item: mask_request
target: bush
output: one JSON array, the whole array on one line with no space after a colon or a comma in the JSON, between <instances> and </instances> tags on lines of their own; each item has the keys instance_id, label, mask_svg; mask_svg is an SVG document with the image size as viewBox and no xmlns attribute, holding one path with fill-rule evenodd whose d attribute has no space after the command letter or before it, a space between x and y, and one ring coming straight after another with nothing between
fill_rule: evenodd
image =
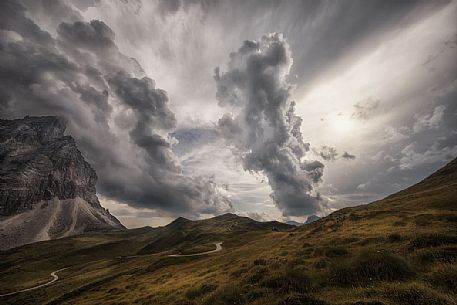
<instances>
[{"instance_id":1,"label":"bush","mask_svg":"<svg viewBox=\"0 0 457 305\"><path fill-rule=\"evenodd\" d=\"M433 263L453 263L457 262L457 247L445 247L441 248L437 248L421 249L415 252L413 256L422 264Z\"/></svg>"},{"instance_id":2,"label":"bush","mask_svg":"<svg viewBox=\"0 0 457 305\"><path fill-rule=\"evenodd\" d=\"M322 269L328 266L330 262L330 260L326 258L321 258L323 259L320 259L314 262L314 267L317 269Z\"/></svg>"},{"instance_id":3,"label":"bush","mask_svg":"<svg viewBox=\"0 0 457 305\"><path fill-rule=\"evenodd\" d=\"M268 273L268 269L264 266L254 266L249 272L246 276L246 280L248 283L255 284L257 283L264 278L264 276Z\"/></svg>"},{"instance_id":4,"label":"bush","mask_svg":"<svg viewBox=\"0 0 457 305\"><path fill-rule=\"evenodd\" d=\"M363 252L348 263L341 265L332 267L330 273L330 278L331 282L341 285L351 285L355 284L362 285L366 284L372 281L390 281L403 280L411 277L413 273L406 261L396 255L378 252Z\"/></svg>"},{"instance_id":5,"label":"bush","mask_svg":"<svg viewBox=\"0 0 457 305\"><path fill-rule=\"evenodd\" d=\"M283 293L305 293L311 290L311 281L307 275L302 270L298 269L288 269L288 270L279 274L273 276L266 279L262 282L262 286L272 289L278 290Z\"/></svg>"},{"instance_id":6,"label":"bush","mask_svg":"<svg viewBox=\"0 0 457 305\"><path fill-rule=\"evenodd\" d=\"M428 235L423 235L418 237L411 241L410 246L413 249L423 248L438 247L444 245L453 244L457 244L457 236L455 235L441 234L426 234Z\"/></svg>"},{"instance_id":7,"label":"bush","mask_svg":"<svg viewBox=\"0 0 457 305\"><path fill-rule=\"evenodd\" d=\"M278 305L304 305L302 304L311 305L328 305L328 303L315 298L308 295L292 295L294 296L289 296L285 298L278 303Z\"/></svg>"},{"instance_id":8,"label":"bush","mask_svg":"<svg viewBox=\"0 0 457 305\"><path fill-rule=\"evenodd\" d=\"M439 293L431 289L416 283L411 284L403 285L392 285L387 288L385 295L391 300L398 304L407 305L453 305L457 304L446 296Z\"/></svg>"},{"instance_id":9,"label":"bush","mask_svg":"<svg viewBox=\"0 0 457 305\"><path fill-rule=\"evenodd\" d=\"M402 239L401 235L397 233L393 233L388 236L388 242L392 243L401 241Z\"/></svg>"},{"instance_id":10,"label":"bush","mask_svg":"<svg viewBox=\"0 0 457 305\"><path fill-rule=\"evenodd\" d=\"M208 284L207 283L200 285L200 286L189 289L185 294L185 296L189 299L194 299L202 296L213 291L217 288L217 285L213 284Z\"/></svg>"},{"instance_id":11,"label":"bush","mask_svg":"<svg viewBox=\"0 0 457 305\"><path fill-rule=\"evenodd\" d=\"M196 303L192 301L188 300L182 300L181 301L177 301L177 302L173 304L175 305L196 305Z\"/></svg>"},{"instance_id":12,"label":"bush","mask_svg":"<svg viewBox=\"0 0 457 305\"><path fill-rule=\"evenodd\" d=\"M253 265L257 266L258 265L265 266L267 263L268 262L264 259L255 259L253 263Z\"/></svg>"},{"instance_id":13,"label":"bush","mask_svg":"<svg viewBox=\"0 0 457 305\"><path fill-rule=\"evenodd\" d=\"M202 302L202 304L209 305L238 305L247 303L248 301L246 294L239 286L231 285L221 286L217 289Z\"/></svg>"},{"instance_id":14,"label":"bush","mask_svg":"<svg viewBox=\"0 0 457 305\"><path fill-rule=\"evenodd\" d=\"M431 285L440 287L446 289L450 291L457 291L457 266L449 264L443 264L435 267L427 277Z\"/></svg>"},{"instance_id":15,"label":"bush","mask_svg":"<svg viewBox=\"0 0 457 305\"><path fill-rule=\"evenodd\" d=\"M332 247L325 250L325 255L332 258L333 257L344 256L350 253L348 251L346 248L342 247Z\"/></svg>"}]
</instances>

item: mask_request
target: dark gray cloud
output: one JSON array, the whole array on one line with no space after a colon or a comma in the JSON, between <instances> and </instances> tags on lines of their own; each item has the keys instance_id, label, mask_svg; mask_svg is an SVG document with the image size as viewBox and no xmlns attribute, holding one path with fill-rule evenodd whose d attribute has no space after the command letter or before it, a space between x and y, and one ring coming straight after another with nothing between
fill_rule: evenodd
<instances>
[{"instance_id":1,"label":"dark gray cloud","mask_svg":"<svg viewBox=\"0 0 457 305\"><path fill-rule=\"evenodd\" d=\"M191 128L180 128L176 130L171 134L177 141L177 143L174 143L172 147L174 153L178 155L182 155L186 153L190 152L203 146L212 143L216 142L220 137L219 130L215 127L193 127Z\"/></svg>"},{"instance_id":2,"label":"dark gray cloud","mask_svg":"<svg viewBox=\"0 0 457 305\"><path fill-rule=\"evenodd\" d=\"M173 214L184 214L197 217L200 213L215 214L232 210L231 202L220 193L214 181L198 177L184 176L172 153L168 135L176 126L176 119L169 107L169 101L166 92L155 87L154 80L144 76L137 62L120 53L114 41L116 34L104 23L97 20L86 22L80 20L69 23L59 23L55 39L27 17L27 9L13 0L0 3L0 56L0 105L2 118L15 118L27 115L61 115L67 119L70 132L75 138L83 153L97 171L99 178L98 189L103 195L125 202L134 207L145 207ZM78 14L62 2L58 14L77 18ZM49 4L53 1L43 1Z\"/></svg>"},{"instance_id":3,"label":"dark gray cloud","mask_svg":"<svg viewBox=\"0 0 457 305\"><path fill-rule=\"evenodd\" d=\"M337 150L333 147L327 146L322 146L320 150L315 152L320 156L320 157L326 161L334 161L338 155L338 154Z\"/></svg>"},{"instance_id":4,"label":"dark gray cloud","mask_svg":"<svg viewBox=\"0 0 457 305\"><path fill-rule=\"evenodd\" d=\"M323 160L328 161L333 161L337 160L338 156L340 155L335 147L327 146L323 145L320 149L315 149L313 148L314 153L321 157ZM340 159L341 158L351 160L357 159L356 158L356 156L351 154L346 151L341 155Z\"/></svg>"},{"instance_id":5,"label":"dark gray cloud","mask_svg":"<svg viewBox=\"0 0 457 305\"><path fill-rule=\"evenodd\" d=\"M58 32L61 38L62 39L71 43L73 47L92 49L104 49L114 47L114 42L115 34L103 21L93 20L90 23L78 21L70 24L68 23L61 23L58 28Z\"/></svg>"},{"instance_id":6,"label":"dark gray cloud","mask_svg":"<svg viewBox=\"0 0 457 305\"><path fill-rule=\"evenodd\" d=\"M182 4L182 0L159 0L159 8L162 12L163 13L174 13L178 11L181 8Z\"/></svg>"},{"instance_id":7,"label":"dark gray cloud","mask_svg":"<svg viewBox=\"0 0 457 305\"><path fill-rule=\"evenodd\" d=\"M273 191L271 195L278 208L282 211L284 216L301 216L313 213L319 210L320 196L313 194L313 185L321 180L324 165L317 161L310 161L302 160L309 148L309 144L304 142L300 130L302 119L295 115L295 103L290 101L290 95L291 85L286 81L292 62L288 46L281 34L274 33L262 37L260 41L245 41L239 50L231 54L227 72L222 73L216 68L217 97L220 106L231 110L231 114L225 114L218 122L222 136L233 146L236 153L242 158L244 167L247 171L261 172L266 175Z\"/></svg>"},{"instance_id":8,"label":"dark gray cloud","mask_svg":"<svg viewBox=\"0 0 457 305\"><path fill-rule=\"evenodd\" d=\"M358 103L354 105L355 110L354 111L351 116L353 118L364 120L366 120L372 117L378 108L380 103L380 101L372 98L369 98L366 100Z\"/></svg>"},{"instance_id":9,"label":"dark gray cloud","mask_svg":"<svg viewBox=\"0 0 457 305\"><path fill-rule=\"evenodd\" d=\"M342 156L345 159L352 160L356 159L356 156L345 151Z\"/></svg>"}]
</instances>

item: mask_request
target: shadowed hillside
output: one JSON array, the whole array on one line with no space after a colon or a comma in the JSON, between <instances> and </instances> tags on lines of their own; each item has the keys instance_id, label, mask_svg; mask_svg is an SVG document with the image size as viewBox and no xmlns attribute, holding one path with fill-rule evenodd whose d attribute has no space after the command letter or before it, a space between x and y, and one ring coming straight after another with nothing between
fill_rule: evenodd
<instances>
[{"instance_id":1,"label":"shadowed hillside","mask_svg":"<svg viewBox=\"0 0 457 305\"><path fill-rule=\"evenodd\" d=\"M443 168L414 186L368 205L342 209L313 223L288 231L279 231L289 228L277 223L259 223L244 217L228 214L201 221L191 221L181 217L163 228L147 228L117 232L86 234L64 239L27 245L1 254L1 294L48 281L52 271L65 267L70 267L60 273L60 279L52 285L41 289L5 297L1 300L6 304L184 304L222 305L226 304L289 305L301 304L324 305L374 305L413 304L436 305L456 304L457 278L457 163L455 159ZM173 253L198 253L213 249L216 241L223 241L223 251L202 256L180 257L168 257Z\"/></svg>"}]
</instances>

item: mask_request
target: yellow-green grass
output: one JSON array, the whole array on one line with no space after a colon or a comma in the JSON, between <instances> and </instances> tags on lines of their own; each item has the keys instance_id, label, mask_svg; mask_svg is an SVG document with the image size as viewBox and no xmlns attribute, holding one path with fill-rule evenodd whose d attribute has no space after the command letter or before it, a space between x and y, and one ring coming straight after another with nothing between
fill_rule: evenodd
<instances>
[{"instance_id":1,"label":"yellow-green grass","mask_svg":"<svg viewBox=\"0 0 457 305\"><path fill-rule=\"evenodd\" d=\"M203 227L197 223L178 224L182 232L195 232L189 235L178 235L169 249L149 247L155 251L145 252L143 248L170 233L162 230L159 238L152 231L124 233L91 234L31 245L0 255L0 291L6 292L48 280L51 271L68 266L72 266L60 274L61 278L54 284L45 288L1 299L4 304L190 304L313 305L381 305L406 304L439 305L456 304L457 248L457 161L453 162L444 169L413 187L369 205L342 209L314 223L291 231L279 232L272 230L233 230L236 217L227 218L229 224L223 230L219 225L219 220L206 222ZM223 241L223 251L194 257L168 257L172 252L192 253L214 250L214 241ZM182 242L182 236L190 238Z\"/></svg>"}]
</instances>

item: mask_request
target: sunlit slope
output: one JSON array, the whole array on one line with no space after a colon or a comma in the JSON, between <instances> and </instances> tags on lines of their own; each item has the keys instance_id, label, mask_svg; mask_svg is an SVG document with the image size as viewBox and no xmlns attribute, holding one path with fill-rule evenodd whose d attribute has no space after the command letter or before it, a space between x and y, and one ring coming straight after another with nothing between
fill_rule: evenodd
<instances>
[{"instance_id":1,"label":"sunlit slope","mask_svg":"<svg viewBox=\"0 0 457 305\"><path fill-rule=\"evenodd\" d=\"M167 228L145 229L123 233L90 234L62 240L31 245L2 255L0 287L3 293L49 280L50 271L69 266L56 283L43 289L2 299L5 304L209 304L256 304L260 305L325 304L381 305L404 304L455 304L457 285L457 161L454 160L442 169L410 188L368 205L342 209L312 224L303 226L292 231L278 232L279 224L256 229L257 222L232 215L223 215L201 223L178 219ZM224 241L222 251L204 256L171 258L168 254L178 252L196 252L212 247L214 241ZM170 237L169 232L175 233L178 237Z\"/></svg>"}]
</instances>

